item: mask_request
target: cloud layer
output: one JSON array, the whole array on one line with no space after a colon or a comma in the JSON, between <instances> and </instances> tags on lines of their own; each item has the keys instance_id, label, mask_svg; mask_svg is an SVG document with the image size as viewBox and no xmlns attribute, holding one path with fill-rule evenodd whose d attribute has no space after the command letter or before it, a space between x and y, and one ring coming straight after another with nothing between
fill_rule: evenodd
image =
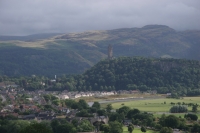
<instances>
[{"instance_id":1,"label":"cloud layer","mask_svg":"<svg viewBox=\"0 0 200 133\"><path fill-rule=\"evenodd\" d=\"M196 29L200 30L200 0L0 0L0 35L24 35L40 33L62 33L77 32L91 30L103 30L121 28L141 27L146 25L153 24L158 24L167 25L177 30L181 30Z\"/></svg>"}]
</instances>

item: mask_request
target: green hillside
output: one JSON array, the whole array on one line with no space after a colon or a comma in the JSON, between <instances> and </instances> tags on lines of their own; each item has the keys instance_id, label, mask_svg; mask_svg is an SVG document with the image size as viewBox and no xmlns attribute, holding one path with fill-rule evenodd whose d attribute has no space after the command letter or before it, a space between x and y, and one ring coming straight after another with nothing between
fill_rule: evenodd
<instances>
[{"instance_id":1,"label":"green hillside","mask_svg":"<svg viewBox=\"0 0 200 133\"><path fill-rule=\"evenodd\" d=\"M141 28L129 28L101 31L91 31L79 33L61 34L40 35L42 36L37 35L21 37L14 37L4 36L0 37L0 75L17 76L24 75L29 76L33 74L37 75L54 76L52 75L73 74L82 73L101 60L107 58L107 49L110 44L113 46L113 57L128 56L133 56L154 57L159 58L159 57L182 58L187 59L200 60L200 56L199 52L200 48L200 31L185 31L179 32L166 26L160 25L149 25Z\"/></svg>"},{"instance_id":2,"label":"green hillside","mask_svg":"<svg viewBox=\"0 0 200 133\"><path fill-rule=\"evenodd\" d=\"M51 76L57 74L57 75L61 75L66 73L69 74L78 74L83 72L86 68L90 68L92 65L91 61L86 60L80 55L74 51L64 50L59 50L49 49L51 50L37 49L23 48L12 46L14 47L9 47L1 48L0 51L0 61L1 59L0 66L0 75L17 76L23 75L27 75L29 76L33 74L42 76L40 75Z\"/></svg>"},{"instance_id":3,"label":"green hillside","mask_svg":"<svg viewBox=\"0 0 200 133\"><path fill-rule=\"evenodd\" d=\"M122 57L111 60L105 60L100 62L93 67L87 71L82 75L76 77L75 80L77 82L71 82L72 86L77 90L91 90L89 89L96 90L106 91L117 90L135 90L137 89L141 91L145 91L156 90L160 93L164 93L171 92L181 93L184 95L193 95L195 91L195 93L200 95L200 63L199 61L180 59L170 59L154 58L132 57Z\"/></svg>"}]
</instances>

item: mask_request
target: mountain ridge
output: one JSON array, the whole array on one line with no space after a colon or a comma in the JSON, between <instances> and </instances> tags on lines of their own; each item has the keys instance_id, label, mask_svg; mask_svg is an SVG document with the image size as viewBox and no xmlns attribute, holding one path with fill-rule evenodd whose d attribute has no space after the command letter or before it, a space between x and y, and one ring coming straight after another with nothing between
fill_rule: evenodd
<instances>
[{"instance_id":1,"label":"mountain ridge","mask_svg":"<svg viewBox=\"0 0 200 133\"><path fill-rule=\"evenodd\" d=\"M59 35L64 33L41 33L39 34L34 34L22 36L16 36L4 35L0 35L0 41L13 41L11 40L26 41L36 40L43 39L47 39L54 36Z\"/></svg>"},{"instance_id":2,"label":"mountain ridge","mask_svg":"<svg viewBox=\"0 0 200 133\"><path fill-rule=\"evenodd\" d=\"M0 67L4 69L0 69L0 74L10 75L15 75L14 73L17 71L19 75L27 73L27 75L35 74L38 75L47 75L47 72L44 73L44 71L48 66L53 69L51 69L50 75L57 74L57 75L66 74L73 74L82 73L89 68L101 60L107 58L107 50L109 45L112 45L113 49L113 57L128 56L133 56L154 57L158 58L162 57L175 58L180 58L196 60L200 60L200 30L177 31L167 26L161 25L148 25L141 28L124 28L111 30L93 31L89 31L78 33L57 34L48 38L42 39L31 39L27 41L20 40L2 41L0 38ZM34 69L31 73L27 69L28 65L32 60L35 55L42 58L37 58L37 62L32 62L31 64L36 67L30 67ZM65 70L63 66L70 69L70 71ZM8 74L7 70L11 71ZM12 55L7 53L14 53ZM17 59L22 61L20 63ZM75 64L78 68L74 67ZM13 68L11 69L6 69L7 68ZM28 50L30 52L25 52ZM13 66L17 66L16 68ZM71 63L73 62L76 64Z\"/></svg>"}]
</instances>

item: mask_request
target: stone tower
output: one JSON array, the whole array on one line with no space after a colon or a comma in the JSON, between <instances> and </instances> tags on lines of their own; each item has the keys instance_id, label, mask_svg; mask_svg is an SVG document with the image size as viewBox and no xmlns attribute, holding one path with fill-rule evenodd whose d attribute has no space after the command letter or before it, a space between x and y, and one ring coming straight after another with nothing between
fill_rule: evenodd
<instances>
[{"instance_id":1,"label":"stone tower","mask_svg":"<svg viewBox=\"0 0 200 133\"><path fill-rule=\"evenodd\" d=\"M109 60L112 59L113 55L113 49L112 45L109 45L108 48L108 58Z\"/></svg>"}]
</instances>

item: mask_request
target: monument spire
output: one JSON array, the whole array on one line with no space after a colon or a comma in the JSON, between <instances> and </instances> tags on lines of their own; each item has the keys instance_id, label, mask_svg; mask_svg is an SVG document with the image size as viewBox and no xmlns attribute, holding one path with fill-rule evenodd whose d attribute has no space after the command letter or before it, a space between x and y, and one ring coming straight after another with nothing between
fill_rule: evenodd
<instances>
[{"instance_id":1,"label":"monument spire","mask_svg":"<svg viewBox=\"0 0 200 133\"><path fill-rule=\"evenodd\" d=\"M113 48L111 44L108 46L108 58L109 60L112 59L113 55Z\"/></svg>"}]
</instances>

